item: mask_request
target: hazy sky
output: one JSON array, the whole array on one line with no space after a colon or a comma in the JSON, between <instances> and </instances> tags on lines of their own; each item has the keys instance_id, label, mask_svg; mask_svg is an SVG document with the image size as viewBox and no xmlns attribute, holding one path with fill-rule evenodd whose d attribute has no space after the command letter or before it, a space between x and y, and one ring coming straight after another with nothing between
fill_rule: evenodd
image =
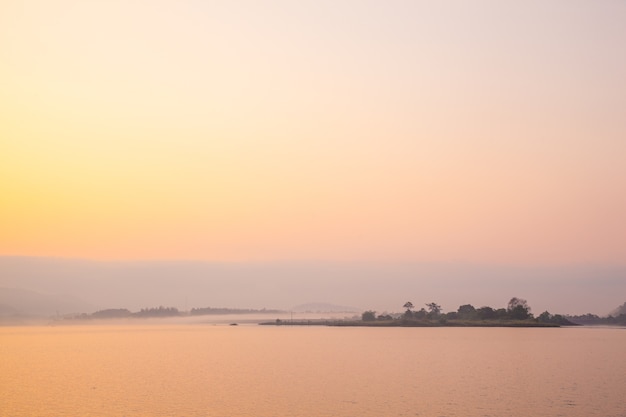
<instances>
[{"instance_id":1,"label":"hazy sky","mask_svg":"<svg viewBox=\"0 0 626 417\"><path fill-rule=\"evenodd\" d=\"M54 256L105 259L194 259L216 261L325 260L446 261L529 264L626 263L626 2L577 0L532 1L125 1L3 1L0 6L0 255Z\"/></svg>"}]
</instances>

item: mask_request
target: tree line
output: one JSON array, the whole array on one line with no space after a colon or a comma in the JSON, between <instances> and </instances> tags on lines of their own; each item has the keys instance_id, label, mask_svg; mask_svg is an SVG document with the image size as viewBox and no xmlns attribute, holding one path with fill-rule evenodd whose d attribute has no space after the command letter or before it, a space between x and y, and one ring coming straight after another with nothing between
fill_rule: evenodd
<instances>
[{"instance_id":1,"label":"tree line","mask_svg":"<svg viewBox=\"0 0 626 417\"><path fill-rule=\"evenodd\" d=\"M457 310L445 313L442 312L442 307L435 302L427 303L421 309L417 310L415 306L411 301L407 301L402 307L406 310L400 315L393 316L389 314L385 314L377 315L375 311L369 310L362 313L362 321L388 321L393 320L416 321L431 321L436 320L440 322L455 321L532 321L540 323L563 325L575 325L563 315L554 315L546 311L541 313L536 319L531 312L531 308L525 299L514 297L509 300L506 308L500 308L496 309L488 306L477 308L470 304L466 304L459 306Z\"/></svg>"},{"instance_id":2,"label":"tree line","mask_svg":"<svg viewBox=\"0 0 626 417\"><path fill-rule=\"evenodd\" d=\"M176 307L168 307L161 306L157 307L143 308L137 312L132 312L125 308L116 308L100 310L90 314L84 313L70 318L81 319L104 319L137 318L142 318L175 317L193 315L193 316L225 314L246 314L285 313L281 310L225 308L214 308L210 307L198 308L193 308L188 312L178 310Z\"/></svg>"},{"instance_id":3,"label":"tree line","mask_svg":"<svg viewBox=\"0 0 626 417\"><path fill-rule=\"evenodd\" d=\"M232 314L267 314L285 313L281 310L271 309L257 309L223 308L206 307L204 308L192 308L189 315L199 315Z\"/></svg>"},{"instance_id":4,"label":"tree line","mask_svg":"<svg viewBox=\"0 0 626 417\"><path fill-rule=\"evenodd\" d=\"M139 318L156 317L175 317L184 314L174 307L170 307L158 306L160 307L148 308L143 308L137 312L131 312L130 310L123 308L103 309L90 314L83 313L73 318L84 319L111 319L130 318L135 317Z\"/></svg>"},{"instance_id":5,"label":"tree line","mask_svg":"<svg viewBox=\"0 0 626 417\"><path fill-rule=\"evenodd\" d=\"M611 315L604 317L600 317L594 314L588 314L580 315L564 316L569 320L577 324L584 325L610 325L612 326L617 325L622 326L626 326L626 313L621 313L615 316Z\"/></svg>"}]
</instances>

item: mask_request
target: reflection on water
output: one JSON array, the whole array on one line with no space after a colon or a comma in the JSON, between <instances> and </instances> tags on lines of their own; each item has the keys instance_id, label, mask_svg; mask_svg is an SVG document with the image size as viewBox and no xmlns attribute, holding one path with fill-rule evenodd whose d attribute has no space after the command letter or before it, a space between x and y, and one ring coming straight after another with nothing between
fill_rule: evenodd
<instances>
[{"instance_id":1,"label":"reflection on water","mask_svg":"<svg viewBox=\"0 0 626 417\"><path fill-rule=\"evenodd\" d=\"M571 328L551 329L471 328L360 328L230 326L196 325L69 326L0 328L0 416L49 416L72 415L111 416L444 416L626 416L626 404L621 398L626 381L626 331L620 329Z\"/></svg>"}]
</instances>

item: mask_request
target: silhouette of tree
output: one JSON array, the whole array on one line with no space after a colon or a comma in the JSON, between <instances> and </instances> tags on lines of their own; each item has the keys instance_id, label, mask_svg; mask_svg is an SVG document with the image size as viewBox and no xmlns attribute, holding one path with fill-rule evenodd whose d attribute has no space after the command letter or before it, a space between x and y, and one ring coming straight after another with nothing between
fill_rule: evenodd
<instances>
[{"instance_id":1,"label":"silhouette of tree","mask_svg":"<svg viewBox=\"0 0 626 417\"><path fill-rule=\"evenodd\" d=\"M530 313L530 308L528 305L526 300L517 297L513 297L508 303L507 312L511 319L519 320L523 320L533 317Z\"/></svg>"},{"instance_id":2,"label":"silhouette of tree","mask_svg":"<svg viewBox=\"0 0 626 417\"><path fill-rule=\"evenodd\" d=\"M369 310L362 313L362 321L375 321L376 319L376 312L371 310Z\"/></svg>"},{"instance_id":3,"label":"silhouette of tree","mask_svg":"<svg viewBox=\"0 0 626 417\"><path fill-rule=\"evenodd\" d=\"M423 308L422 308L418 311L414 312L413 316L417 319L424 319L427 317L427 313L425 309Z\"/></svg>"},{"instance_id":4,"label":"silhouette of tree","mask_svg":"<svg viewBox=\"0 0 626 417\"><path fill-rule=\"evenodd\" d=\"M467 305L462 305L458 308L457 312L457 316L462 319L475 319L477 315L476 309L470 304L465 304Z\"/></svg>"},{"instance_id":5,"label":"silhouette of tree","mask_svg":"<svg viewBox=\"0 0 626 417\"><path fill-rule=\"evenodd\" d=\"M414 307L413 303L409 301L407 301L403 306L406 310L404 314L404 317L407 318L412 318L413 316L412 310Z\"/></svg>"},{"instance_id":6,"label":"silhouette of tree","mask_svg":"<svg viewBox=\"0 0 626 417\"><path fill-rule=\"evenodd\" d=\"M552 321L553 317L548 311L544 311L544 312L540 314L537 318L539 322L544 323L549 323Z\"/></svg>"},{"instance_id":7,"label":"silhouette of tree","mask_svg":"<svg viewBox=\"0 0 626 417\"><path fill-rule=\"evenodd\" d=\"M179 316L180 314L177 308L173 307L166 307L160 306L157 308L143 308L138 312L133 314L133 316L140 317L164 317Z\"/></svg>"},{"instance_id":8,"label":"silhouette of tree","mask_svg":"<svg viewBox=\"0 0 626 417\"><path fill-rule=\"evenodd\" d=\"M476 310L477 315L479 319L484 320L488 320L497 318L496 317L496 312L492 307L486 306L484 306Z\"/></svg>"},{"instance_id":9,"label":"silhouette of tree","mask_svg":"<svg viewBox=\"0 0 626 417\"><path fill-rule=\"evenodd\" d=\"M435 317L439 315L441 312L441 306L433 302L426 304L427 308L428 306L429 311L428 315L431 317Z\"/></svg>"}]
</instances>

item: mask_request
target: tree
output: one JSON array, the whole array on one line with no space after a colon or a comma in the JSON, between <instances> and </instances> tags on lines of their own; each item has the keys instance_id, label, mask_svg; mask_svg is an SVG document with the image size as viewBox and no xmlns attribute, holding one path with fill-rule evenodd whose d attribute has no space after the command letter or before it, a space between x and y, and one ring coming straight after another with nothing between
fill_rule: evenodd
<instances>
[{"instance_id":1,"label":"tree","mask_svg":"<svg viewBox=\"0 0 626 417\"><path fill-rule=\"evenodd\" d=\"M537 318L538 322L543 323L551 323L563 326L571 326L576 324L559 314L552 315L547 311L542 312Z\"/></svg>"},{"instance_id":2,"label":"tree","mask_svg":"<svg viewBox=\"0 0 626 417\"><path fill-rule=\"evenodd\" d=\"M413 317L417 319L422 319L426 318L427 314L426 310L423 308L422 308L418 311L414 312Z\"/></svg>"},{"instance_id":3,"label":"tree","mask_svg":"<svg viewBox=\"0 0 626 417\"><path fill-rule=\"evenodd\" d=\"M438 316L441 312L441 306L433 302L426 304L429 310L429 317L434 317Z\"/></svg>"},{"instance_id":4,"label":"tree","mask_svg":"<svg viewBox=\"0 0 626 417\"><path fill-rule=\"evenodd\" d=\"M458 313L459 312L455 312L451 311L452 312L449 312L444 315L446 319L452 320L459 319L460 317Z\"/></svg>"},{"instance_id":5,"label":"tree","mask_svg":"<svg viewBox=\"0 0 626 417\"><path fill-rule=\"evenodd\" d=\"M404 313L404 317L407 318L412 318L413 316L412 310L414 307L413 303L409 301L407 301L403 306L405 309L406 307L406 312Z\"/></svg>"},{"instance_id":6,"label":"tree","mask_svg":"<svg viewBox=\"0 0 626 417\"><path fill-rule=\"evenodd\" d=\"M532 317L530 313L530 308L528 305L526 300L517 297L513 297L508 303L507 312L511 319L518 320L525 320Z\"/></svg>"},{"instance_id":7,"label":"tree","mask_svg":"<svg viewBox=\"0 0 626 417\"><path fill-rule=\"evenodd\" d=\"M479 319L484 320L488 320L495 319L496 317L496 312L492 307L486 306L484 306L476 310Z\"/></svg>"},{"instance_id":8,"label":"tree","mask_svg":"<svg viewBox=\"0 0 626 417\"><path fill-rule=\"evenodd\" d=\"M458 308L457 313L459 318L464 319L472 319L476 318L477 312L476 314L476 309L470 304L465 304L467 305L462 305Z\"/></svg>"},{"instance_id":9,"label":"tree","mask_svg":"<svg viewBox=\"0 0 626 417\"><path fill-rule=\"evenodd\" d=\"M376 319L376 312L371 310L369 310L362 313L362 320L365 321L375 321Z\"/></svg>"},{"instance_id":10,"label":"tree","mask_svg":"<svg viewBox=\"0 0 626 417\"><path fill-rule=\"evenodd\" d=\"M537 318L540 323L548 323L552 322L553 318L553 316L547 311L542 312Z\"/></svg>"}]
</instances>

